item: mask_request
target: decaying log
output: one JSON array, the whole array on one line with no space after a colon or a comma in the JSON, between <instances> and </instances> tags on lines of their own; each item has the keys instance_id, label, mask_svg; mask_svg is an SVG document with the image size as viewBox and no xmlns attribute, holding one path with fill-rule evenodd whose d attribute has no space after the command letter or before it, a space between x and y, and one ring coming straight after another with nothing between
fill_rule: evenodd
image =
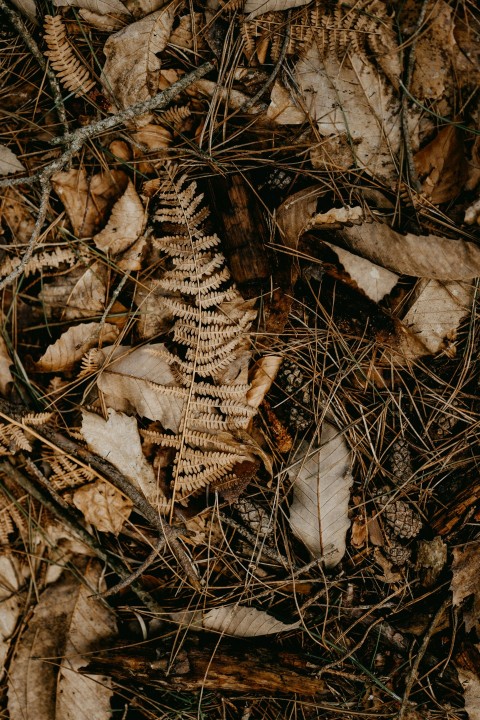
<instances>
[{"instance_id":1,"label":"decaying log","mask_svg":"<svg viewBox=\"0 0 480 720\"><path fill-rule=\"evenodd\" d=\"M324 681L307 673L307 668L312 672L310 665L296 653L275 653L266 648L253 648L243 649L233 643L223 641L218 648L216 636L202 637L199 645L186 644L171 660L168 655L160 655L160 651L144 650L140 653L121 650L96 657L89 667L88 672L109 673L115 681L140 683L173 691L197 691L203 688L219 691L244 692L258 692L264 694L296 694L304 696L317 696L326 692Z\"/></svg>"}]
</instances>

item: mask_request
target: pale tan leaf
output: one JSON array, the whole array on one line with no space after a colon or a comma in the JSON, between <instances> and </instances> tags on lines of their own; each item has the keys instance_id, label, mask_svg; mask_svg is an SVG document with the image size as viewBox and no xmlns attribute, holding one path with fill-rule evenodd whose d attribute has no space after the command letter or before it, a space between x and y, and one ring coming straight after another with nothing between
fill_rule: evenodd
<instances>
[{"instance_id":1,"label":"pale tan leaf","mask_svg":"<svg viewBox=\"0 0 480 720\"><path fill-rule=\"evenodd\" d=\"M307 4L310 0L246 0L246 2L243 10L244 14L248 15L248 20L252 19L261 14L268 12L273 12L284 11L293 8L299 7Z\"/></svg>"},{"instance_id":2,"label":"pale tan leaf","mask_svg":"<svg viewBox=\"0 0 480 720\"><path fill-rule=\"evenodd\" d=\"M464 221L467 224L472 225L476 223L480 225L480 198L479 198L469 206L465 212L465 216Z\"/></svg>"},{"instance_id":3,"label":"pale tan leaf","mask_svg":"<svg viewBox=\"0 0 480 720\"><path fill-rule=\"evenodd\" d=\"M326 420L322 426L320 447L312 448L306 443L302 443L299 447L289 471L289 475L293 485L294 500L290 508L290 525L294 535L302 541L314 557L324 557L325 567L329 569L335 567L343 557L346 547L346 533L351 524L348 515L348 505L352 480L350 472L351 460L350 452L342 433Z\"/></svg>"},{"instance_id":4,"label":"pale tan leaf","mask_svg":"<svg viewBox=\"0 0 480 720\"><path fill-rule=\"evenodd\" d=\"M108 222L101 232L95 235L93 239L97 248L113 257L118 255L132 246L142 233L145 225L145 210L137 193L131 181L129 180L125 192L114 205Z\"/></svg>"},{"instance_id":5,"label":"pale tan leaf","mask_svg":"<svg viewBox=\"0 0 480 720\"><path fill-rule=\"evenodd\" d=\"M3 196L0 211L1 216L9 228L12 234L12 239L15 244L26 244L30 240L35 224L35 220L30 210L27 205L25 197L15 188L6 188L3 192Z\"/></svg>"},{"instance_id":6,"label":"pale tan leaf","mask_svg":"<svg viewBox=\"0 0 480 720\"><path fill-rule=\"evenodd\" d=\"M100 342L113 342L120 333L116 327L107 323L95 323L85 323L70 327L54 344L49 346L44 354L37 363L37 369L44 372L53 372L71 369L83 356L88 350L94 347Z\"/></svg>"},{"instance_id":7,"label":"pale tan leaf","mask_svg":"<svg viewBox=\"0 0 480 720\"><path fill-rule=\"evenodd\" d=\"M20 161L12 150L4 145L0 145L0 176L12 174L25 171L25 167Z\"/></svg>"},{"instance_id":8,"label":"pale tan leaf","mask_svg":"<svg viewBox=\"0 0 480 720\"><path fill-rule=\"evenodd\" d=\"M267 613L253 608L235 605L227 605L207 611L183 611L170 614L171 619L183 626L196 630L207 630L225 635L241 637L254 637L273 634L294 630L301 626L301 621L289 624L282 623Z\"/></svg>"},{"instance_id":9,"label":"pale tan leaf","mask_svg":"<svg viewBox=\"0 0 480 720\"><path fill-rule=\"evenodd\" d=\"M318 198L325 193L325 189L320 185L316 185L302 190L292 195L284 201L276 211L276 224L284 244L291 248L297 248L300 236L310 228L314 226Z\"/></svg>"},{"instance_id":10,"label":"pale tan leaf","mask_svg":"<svg viewBox=\"0 0 480 720\"><path fill-rule=\"evenodd\" d=\"M157 11L168 3L170 0L125 0L125 4L128 9L136 19L140 19Z\"/></svg>"},{"instance_id":11,"label":"pale tan leaf","mask_svg":"<svg viewBox=\"0 0 480 720\"><path fill-rule=\"evenodd\" d=\"M78 574L65 571L57 582L49 586L41 596L27 627L19 639L9 673L8 686L8 707L10 720L107 720L111 717L110 699L112 694L109 681L104 676L80 674L79 670L90 662L92 651L103 648L113 641L116 631L114 614L103 601L96 596L104 587L102 566L100 562L82 557L74 559Z\"/></svg>"},{"instance_id":12,"label":"pale tan leaf","mask_svg":"<svg viewBox=\"0 0 480 720\"><path fill-rule=\"evenodd\" d=\"M270 104L266 112L266 115L268 119L280 125L295 125L304 123L307 117L304 111L295 101L288 90L277 80L272 89L270 100Z\"/></svg>"},{"instance_id":13,"label":"pale tan leaf","mask_svg":"<svg viewBox=\"0 0 480 720\"><path fill-rule=\"evenodd\" d=\"M158 56L165 48L171 33L173 21L175 16L177 3L173 2L165 7L130 25L109 37L104 47L106 59L101 78L104 90L116 108L121 109L155 95L159 89L159 74L161 62Z\"/></svg>"},{"instance_id":14,"label":"pale tan leaf","mask_svg":"<svg viewBox=\"0 0 480 720\"><path fill-rule=\"evenodd\" d=\"M2 554L0 557L0 679L3 679L5 661L9 648L11 638L16 628L18 620L22 611L24 603L19 593L22 582L22 572L13 555L9 554Z\"/></svg>"},{"instance_id":15,"label":"pale tan leaf","mask_svg":"<svg viewBox=\"0 0 480 720\"><path fill-rule=\"evenodd\" d=\"M128 15L131 13L120 0L53 0L53 4L57 7L78 7L100 15L118 14L123 15Z\"/></svg>"},{"instance_id":16,"label":"pale tan leaf","mask_svg":"<svg viewBox=\"0 0 480 720\"><path fill-rule=\"evenodd\" d=\"M82 433L88 445L89 449L106 459L121 471L145 496L151 502L158 500L158 489L154 471L143 455L141 443L136 419L109 408L107 421L95 414L82 410Z\"/></svg>"},{"instance_id":17,"label":"pale tan leaf","mask_svg":"<svg viewBox=\"0 0 480 720\"><path fill-rule=\"evenodd\" d=\"M480 570L480 541L473 541L465 546L463 550L459 547L453 549L452 577L450 586L453 605L462 609L466 632L475 629L478 635L480 631L480 586L479 582ZM472 598L467 607L463 607L463 603L468 598Z\"/></svg>"},{"instance_id":18,"label":"pale tan leaf","mask_svg":"<svg viewBox=\"0 0 480 720\"><path fill-rule=\"evenodd\" d=\"M387 79L369 62L356 53L351 53L340 62L332 53L323 59L315 42L305 56L298 63L295 70L296 79L304 101L305 109L316 124L319 132L323 137L340 136L347 138L352 154L346 168L353 164L365 169L373 176L392 183L396 181L398 174L397 156L401 146L400 103ZM331 164L335 165L340 158L331 157ZM336 164L336 170L340 169L342 165Z\"/></svg>"},{"instance_id":19,"label":"pale tan leaf","mask_svg":"<svg viewBox=\"0 0 480 720\"><path fill-rule=\"evenodd\" d=\"M156 349L165 350L164 344L150 344L150 345L134 349L121 346L117 348L105 348L99 352L99 357L108 362L100 374L97 382L99 390L104 393L107 406L130 413L134 411L139 415L160 422L165 429L178 432L184 401L182 397L173 397L161 391L163 387L177 387L177 382L167 362L155 354Z\"/></svg>"},{"instance_id":20,"label":"pale tan leaf","mask_svg":"<svg viewBox=\"0 0 480 720\"><path fill-rule=\"evenodd\" d=\"M404 324L411 330L426 347L430 353L435 354L444 346L444 341L454 341L459 324L469 311L473 301L475 291L473 284L457 281L445 282L423 279L418 282L414 292L414 301L407 313L402 319Z\"/></svg>"},{"instance_id":21,"label":"pale tan leaf","mask_svg":"<svg viewBox=\"0 0 480 720\"><path fill-rule=\"evenodd\" d=\"M455 658L455 666L458 673L458 677L463 689L465 705L465 712L470 720L480 720L480 678L479 673L480 651L480 644L467 644L464 650L459 652Z\"/></svg>"},{"instance_id":22,"label":"pale tan leaf","mask_svg":"<svg viewBox=\"0 0 480 720\"><path fill-rule=\"evenodd\" d=\"M52 176L52 186L64 205L72 226L76 238L84 238L93 236L104 222L107 214L116 200L125 190L128 178L123 171L113 170L106 173L100 173L88 178L84 167L56 173Z\"/></svg>"},{"instance_id":23,"label":"pale tan leaf","mask_svg":"<svg viewBox=\"0 0 480 720\"><path fill-rule=\"evenodd\" d=\"M416 235L409 233L402 235L385 224L373 222L351 227L345 227L338 231L344 245L353 252L396 273L440 280L467 280L480 276L480 247L472 242L432 235Z\"/></svg>"},{"instance_id":24,"label":"pale tan leaf","mask_svg":"<svg viewBox=\"0 0 480 720\"><path fill-rule=\"evenodd\" d=\"M363 221L364 217L363 209L358 206L351 207L349 206L344 206L340 208L332 208L325 213L320 213L316 214L313 221L315 227L326 227L339 224L341 225L350 223L355 224L359 224Z\"/></svg>"},{"instance_id":25,"label":"pale tan leaf","mask_svg":"<svg viewBox=\"0 0 480 720\"><path fill-rule=\"evenodd\" d=\"M0 393L5 396L8 390L8 386L14 381L10 368L13 363L10 357L5 341L0 334Z\"/></svg>"},{"instance_id":26,"label":"pale tan leaf","mask_svg":"<svg viewBox=\"0 0 480 720\"><path fill-rule=\"evenodd\" d=\"M38 295L43 304L43 309L48 318L56 315L65 319L75 319L89 317L101 314L104 308L107 290L107 280L108 270L104 264L98 261L87 268L77 267L67 274L58 276L49 284L44 284Z\"/></svg>"},{"instance_id":27,"label":"pale tan leaf","mask_svg":"<svg viewBox=\"0 0 480 720\"><path fill-rule=\"evenodd\" d=\"M83 514L87 522L91 524L98 530L104 532L110 532L116 535L121 531L125 522L130 515L133 505L132 501L123 495L114 487L103 481L99 480L94 483L88 484L76 489L73 495L73 503Z\"/></svg>"},{"instance_id":28,"label":"pale tan leaf","mask_svg":"<svg viewBox=\"0 0 480 720\"><path fill-rule=\"evenodd\" d=\"M115 16L111 15L101 15L86 9L80 9L78 14L83 20L91 26L104 32L114 32L125 26L125 15L119 15Z\"/></svg>"},{"instance_id":29,"label":"pale tan leaf","mask_svg":"<svg viewBox=\"0 0 480 720\"><path fill-rule=\"evenodd\" d=\"M386 295L390 293L399 281L399 276L383 267L357 255L355 255L344 249L327 242L325 242L336 254L340 262L346 271L364 293L375 302L379 302Z\"/></svg>"},{"instance_id":30,"label":"pale tan leaf","mask_svg":"<svg viewBox=\"0 0 480 720\"><path fill-rule=\"evenodd\" d=\"M245 105L249 102L250 97L239 90L228 87L224 87L213 81L204 79L199 79L189 89L189 94L194 94L195 91L202 95L220 100L233 110L245 107L244 113L255 115L261 112L265 109L261 104L257 103L254 105Z\"/></svg>"},{"instance_id":31,"label":"pale tan leaf","mask_svg":"<svg viewBox=\"0 0 480 720\"><path fill-rule=\"evenodd\" d=\"M277 374L284 357L277 355L266 355L259 359L255 364L252 369L250 380L250 388L247 392L246 398L248 405L255 408L259 407L270 388Z\"/></svg>"}]
</instances>

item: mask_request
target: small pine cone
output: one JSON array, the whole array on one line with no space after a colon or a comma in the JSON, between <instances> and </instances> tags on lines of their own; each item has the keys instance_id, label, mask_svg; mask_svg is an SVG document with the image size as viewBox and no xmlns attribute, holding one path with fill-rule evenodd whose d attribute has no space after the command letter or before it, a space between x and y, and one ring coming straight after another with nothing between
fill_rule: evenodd
<instances>
[{"instance_id":1,"label":"small pine cone","mask_svg":"<svg viewBox=\"0 0 480 720\"><path fill-rule=\"evenodd\" d=\"M305 378L301 369L297 363L285 358L283 361L277 376L277 382L287 395L291 395L299 390L305 382Z\"/></svg>"},{"instance_id":2,"label":"small pine cone","mask_svg":"<svg viewBox=\"0 0 480 720\"><path fill-rule=\"evenodd\" d=\"M393 535L399 538L411 538L416 536L420 532L422 525L422 521L416 512L405 502L401 500L390 500L388 495L382 495L379 499L378 504L383 511L383 518L392 531Z\"/></svg>"},{"instance_id":3,"label":"small pine cone","mask_svg":"<svg viewBox=\"0 0 480 720\"><path fill-rule=\"evenodd\" d=\"M403 484L411 477L413 473L411 461L411 457L408 442L402 438L398 438L392 445L390 457L391 472L393 476L393 480L395 484Z\"/></svg>"},{"instance_id":4,"label":"small pine cone","mask_svg":"<svg viewBox=\"0 0 480 720\"><path fill-rule=\"evenodd\" d=\"M278 168L274 168L268 176L265 185L269 188L273 190L281 191L285 191L293 181L293 177L282 170Z\"/></svg>"},{"instance_id":5,"label":"small pine cone","mask_svg":"<svg viewBox=\"0 0 480 720\"><path fill-rule=\"evenodd\" d=\"M440 440L450 435L455 427L461 419L455 410L463 407L462 404L458 399L455 398L443 407L441 412L436 415L431 427L431 436L435 439Z\"/></svg>"},{"instance_id":6,"label":"small pine cone","mask_svg":"<svg viewBox=\"0 0 480 720\"><path fill-rule=\"evenodd\" d=\"M264 508L253 503L245 498L240 498L232 507L238 512L244 523L253 533L263 537L265 537L272 533L272 526L270 516Z\"/></svg>"},{"instance_id":7,"label":"small pine cone","mask_svg":"<svg viewBox=\"0 0 480 720\"><path fill-rule=\"evenodd\" d=\"M388 547L384 547L383 550L386 555L392 563L398 567L401 567L409 562L411 558L412 554L412 550L408 547L401 545L393 536L390 540L390 544Z\"/></svg>"}]
</instances>

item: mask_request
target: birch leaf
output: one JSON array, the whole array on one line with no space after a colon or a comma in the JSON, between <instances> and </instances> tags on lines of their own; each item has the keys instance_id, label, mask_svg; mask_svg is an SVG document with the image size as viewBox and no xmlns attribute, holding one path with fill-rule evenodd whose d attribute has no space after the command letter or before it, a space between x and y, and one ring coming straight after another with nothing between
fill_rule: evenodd
<instances>
[{"instance_id":1,"label":"birch leaf","mask_svg":"<svg viewBox=\"0 0 480 720\"><path fill-rule=\"evenodd\" d=\"M82 674L78 671L89 663L92 651L99 650L112 641L115 635L114 615L104 602L95 596L103 589L103 570L100 562L82 557L75 560L75 564L84 581L76 574L64 572L58 581L47 588L41 596L28 625L18 641L16 652L9 671L8 694L8 707L10 720L108 720L111 716L110 698L112 694L108 680L103 677Z\"/></svg>"},{"instance_id":2,"label":"birch leaf","mask_svg":"<svg viewBox=\"0 0 480 720\"><path fill-rule=\"evenodd\" d=\"M107 406L129 413L135 412L139 415L160 422L164 428L176 433L178 431L183 405L183 398L170 396L162 391L163 386L176 387L177 383L169 365L162 359L155 355L155 348L164 349L164 344L152 344L132 350L128 347L106 348L99 352L98 358L108 360L98 379L98 388L104 393Z\"/></svg>"},{"instance_id":3,"label":"birch leaf","mask_svg":"<svg viewBox=\"0 0 480 720\"><path fill-rule=\"evenodd\" d=\"M368 61L364 61L359 55L352 53L340 62L335 56L330 55L323 59L315 42L304 58L299 61L295 70L296 81L303 95L305 107L323 137L343 136L350 148L350 160L344 169L354 164L368 171L371 175L393 183L397 177L397 156L401 146L400 105L392 87L382 75ZM330 162L338 168L339 157L332 157Z\"/></svg>"},{"instance_id":4,"label":"birch leaf","mask_svg":"<svg viewBox=\"0 0 480 720\"><path fill-rule=\"evenodd\" d=\"M53 4L57 7L78 7L100 15L119 14L128 15L131 13L120 0L53 0Z\"/></svg>"},{"instance_id":5,"label":"birch leaf","mask_svg":"<svg viewBox=\"0 0 480 720\"><path fill-rule=\"evenodd\" d=\"M343 435L332 425L325 421L322 426L320 447L311 449L307 443L301 444L295 457L289 475L293 485L294 500L290 508L290 526L295 536L303 542L314 557L324 556L326 569L334 568L343 557L346 547L346 534L350 524L348 516L349 489L352 481L350 471L351 455Z\"/></svg>"},{"instance_id":6,"label":"birch leaf","mask_svg":"<svg viewBox=\"0 0 480 720\"><path fill-rule=\"evenodd\" d=\"M94 236L93 240L98 249L114 257L131 247L143 232L145 221L145 210L137 193L131 181L129 180L125 192L114 205L108 223L101 232Z\"/></svg>"},{"instance_id":7,"label":"birch leaf","mask_svg":"<svg viewBox=\"0 0 480 720\"><path fill-rule=\"evenodd\" d=\"M102 532L110 532L116 535L121 531L125 522L130 515L133 505L132 501L126 497L114 487L105 482L99 480L81 487L73 493L73 503L83 514L86 521Z\"/></svg>"},{"instance_id":8,"label":"birch leaf","mask_svg":"<svg viewBox=\"0 0 480 720\"><path fill-rule=\"evenodd\" d=\"M246 1L243 11L245 15L248 15L248 20L250 20L261 14L268 12L273 12L284 11L293 8L299 7L306 4L311 0L246 0Z\"/></svg>"},{"instance_id":9,"label":"birch leaf","mask_svg":"<svg viewBox=\"0 0 480 720\"><path fill-rule=\"evenodd\" d=\"M235 605L228 605L207 611L187 611L171 613L170 618L182 626L187 626L194 630L205 630L238 637L254 637L273 634L294 630L301 626L300 621L290 624L284 624L265 612L252 608Z\"/></svg>"},{"instance_id":10,"label":"birch leaf","mask_svg":"<svg viewBox=\"0 0 480 720\"><path fill-rule=\"evenodd\" d=\"M105 92L112 100L116 108L122 109L155 95L159 89L159 74L161 62L158 56L167 45L176 11L176 1L130 25L109 37L104 47L106 59L101 78Z\"/></svg>"},{"instance_id":11,"label":"birch leaf","mask_svg":"<svg viewBox=\"0 0 480 720\"><path fill-rule=\"evenodd\" d=\"M402 235L383 223L363 223L362 225L341 228L339 236L348 249L396 273L445 281L450 280L467 280L480 276L480 247L472 242L432 235L417 235L410 233Z\"/></svg>"},{"instance_id":12,"label":"birch leaf","mask_svg":"<svg viewBox=\"0 0 480 720\"><path fill-rule=\"evenodd\" d=\"M42 372L53 372L69 370L79 361L88 350L94 347L100 342L113 342L119 334L118 328L107 323L102 324L93 322L94 323L85 323L71 327L53 344L49 346L44 354L37 363L37 369Z\"/></svg>"},{"instance_id":13,"label":"birch leaf","mask_svg":"<svg viewBox=\"0 0 480 720\"><path fill-rule=\"evenodd\" d=\"M469 283L455 281L443 282L436 280L423 279L418 282L414 292L415 301L403 318L403 322L421 341L431 354L435 354L442 348L445 339L452 341L455 339L458 326L470 309L473 301L474 293L474 286Z\"/></svg>"},{"instance_id":14,"label":"birch leaf","mask_svg":"<svg viewBox=\"0 0 480 720\"><path fill-rule=\"evenodd\" d=\"M12 174L20 172L24 172L26 168L24 166L18 159L14 152L4 145L0 145L0 176Z\"/></svg>"},{"instance_id":15,"label":"birch leaf","mask_svg":"<svg viewBox=\"0 0 480 720\"><path fill-rule=\"evenodd\" d=\"M82 410L82 433L88 445L89 449L107 460L120 470L132 483L136 487L141 490L147 499L154 502L158 499L158 491L154 470L143 455L139 432L136 419L109 408L107 421L93 413Z\"/></svg>"}]
</instances>

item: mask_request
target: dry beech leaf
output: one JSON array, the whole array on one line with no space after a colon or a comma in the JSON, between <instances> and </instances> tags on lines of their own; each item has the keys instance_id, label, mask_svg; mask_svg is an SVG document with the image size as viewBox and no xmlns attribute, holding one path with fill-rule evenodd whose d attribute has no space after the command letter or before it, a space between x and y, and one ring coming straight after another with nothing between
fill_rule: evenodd
<instances>
[{"instance_id":1,"label":"dry beech leaf","mask_svg":"<svg viewBox=\"0 0 480 720\"><path fill-rule=\"evenodd\" d=\"M90 450L106 459L124 474L132 483L136 487L141 490L147 499L154 504L158 497L158 492L155 474L151 466L143 455L141 443L136 419L109 408L107 421L95 414L82 410L82 433Z\"/></svg>"},{"instance_id":2,"label":"dry beech leaf","mask_svg":"<svg viewBox=\"0 0 480 720\"><path fill-rule=\"evenodd\" d=\"M403 235L395 231L385 224L373 222L351 227L344 227L337 233L347 248L377 264L399 274L442 280L467 280L480 276L480 247L472 242L432 235L416 235L409 233Z\"/></svg>"},{"instance_id":3,"label":"dry beech leaf","mask_svg":"<svg viewBox=\"0 0 480 720\"><path fill-rule=\"evenodd\" d=\"M460 192L467 177L467 162L465 156L463 137L459 129L451 124L441 130L431 142L415 154L414 160L418 175L422 183L422 193L434 204L444 203L454 199Z\"/></svg>"},{"instance_id":4,"label":"dry beech leaf","mask_svg":"<svg viewBox=\"0 0 480 720\"><path fill-rule=\"evenodd\" d=\"M14 152L4 145L0 145L0 176L12 174L20 172L24 172L26 168L24 166L18 159Z\"/></svg>"},{"instance_id":5,"label":"dry beech leaf","mask_svg":"<svg viewBox=\"0 0 480 720\"><path fill-rule=\"evenodd\" d=\"M104 32L114 32L122 28L125 24L125 15L119 15L115 16L111 15L101 15L90 11L86 9L80 9L78 14L84 22L95 28Z\"/></svg>"},{"instance_id":6,"label":"dry beech leaf","mask_svg":"<svg viewBox=\"0 0 480 720\"><path fill-rule=\"evenodd\" d=\"M475 644L465 643L460 651L455 655L455 667L458 673L459 680L462 686L463 690L465 705L465 712L470 720L480 720L480 679L478 669L480 665L480 644Z\"/></svg>"},{"instance_id":7,"label":"dry beech leaf","mask_svg":"<svg viewBox=\"0 0 480 720\"><path fill-rule=\"evenodd\" d=\"M25 576L12 554L2 554L0 557L0 681L4 673L5 661L9 648L11 638L16 628L17 623L24 606L24 602L19 594L19 590Z\"/></svg>"},{"instance_id":8,"label":"dry beech leaf","mask_svg":"<svg viewBox=\"0 0 480 720\"><path fill-rule=\"evenodd\" d=\"M452 594L452 602L455 607L461 607L464 601L468 598L473 597L472 601L468 604L467 608L463 608L463 615L467 634L474 628L479 636L480 632L480 585L478 580L480 573L480 542L475 541L466 545L463 550L459 548L453 548L452 577L450 587Z\"/></svg>"},{"instance_id":9,"label":"dry beech leaf","mask_svg":"<svg viewBox=\"0 0 480 720\"><path fill-rule=\"evenodd\" d=\"M76 7L84 9L96 14L101 15L119 14L120 15L130 15L130 12L120 0L52 0L55 7Z\"/></svg>"},{"instance_id":10,"label":"dry beech leaf","mask_svg":"<svg viewBox=\"0 0 480 720\"><path fill-rule=\"evenodd\" d=\"M107 290L107 283L108 269L103 263L96 261L88 269L76 267L67 274L58 276L50 283L45 283L40 291L38 296L42 303L44 311L47 317L58 316L69 320L89 317L101 314L104 308Z\"/></svg>"},{"instance_id":11,"label":"dry beech leaf","mask_svg":"<svg viewBox=\"0 0 480 720\"><path fill-rule=\"evenodd\" d=\"M421 279L417 283L413 296L415 300L401 321L410 329L423 344L429 353L435 354L442 349L445 339L452 342L456 337L456 332L460 323L469 311L473 301L475 290L473 284L458 281L444 282L433 280Z\"/></svg>"},{"instance_id":12,"label":"dry beech leaf","mask_svg":"<svg viewBox=\"0 0 480 720\"><path fill-rule=\"evenodd\" d=\"M273 12L284 11L293 8L299 7L307 4L310 0L247 0L243 9L244 14L247 15L249 20L254 18L259 15L268 12Z\"/></svg>"},{"instance_id":13,"label":"dry beech leaf","mask_svg":"<svg viewBox=\"0 0 480 720\"><path fill-rule=\"evenodd\" d=\"M171 613L170 618L182 626L186 626L194 630L205 630L238 637L253 637L274 634L294 630L300 627L301 621L290 624L284 624L265 612L252 608L235 605L228 605L207 611L187 611Z\"/></svg>"},{"instance_id":14,"label":"dry beech leaf","mask_svg":"<svg viewBox=\"0 0 480 720\"><path fill-rule=\"evenodd\" d=\"M161 68L161 62L158 56L167 45L176 11L177 3L173 2L161 9L130 25L109 37L104 47L106 59L101 79L104 90L116 108L123 109L137 102L143 101L156 94L159 89L159 72Z\"/></svg>"},{"instance_id":15,"label":"dry beech leaf","mask_svg":"<svg viewBox=\"0 0 480 720\"><path fill-rule=\"evenodd\" d=\"M375 302L378 302L391 292L399 280L399 276L383 267L330 243L325 242L336 254L341 264L360 289L371 299Z\"/></svg>"},{"instance_id":16,"label":"dry beech leaf","mask_svg":"<svg viewBox=\"0 0 480 720\"><path fill-rule=\"evenodd\" d=\"M183 399L171 397L161 392L162 386L176 386L177 382L167 362L155 355L155 349L164 350L164 344L150 344L150 345L134 349L127 347L105 348L97 353L98 360L107 360L106 366L100 374L97 382L99 390L105 395L104 399L107 406L128 413L136 412L140 416L159 421L165 429L178 432L183 405Z\"/></svg>"},{"instance_id":17,"label":"dry beech leaf","mask_svg":"<svg viewBox=\"0 0 480 720\"><path fill-rule=\"evenodd\" d=\"M132 501L124 496L114 487L103 481L99 480L94 483L87 484L74 491L73 498L73 503L83 514L86 521L102 532L110 532L116 535L121 531L125 522L130 515L133 505Z\"/></svg>"},{"instance_id":18,"label":"dry beech leaf","mask_svg":"<svg viewBox=\"0 0 480 720\"><path fill-rule=\"evenodd\" d=\"M317 203L319 197L325 193L325 189L320 185L316 185L302 190L292 195L283 202L277 210L275 218L277 226L284 244L291 248L297 248L298 241L302 234L314 226L315 222Z\"/></svg>"},{"instance_id":19,"label":"dry beech leaf","mask_svg":"<svg viewBox=\"0 0 480 720\"><path fill-rule=\"evenodd\" d=\"M88 350L94 347L99 343L113 342L117 337L120 331L114 325L94 323L85 323L70 327L54 344L49 346L44 354L38 361L36 365L37 369L42 372L53 372L69 370L79 361Z\"/></svg>"},{"instance_id":20,"label":"dry beech leaf","mask_svg":"<svg viewBox=\"0 0 480 720\"><path fill-rule=\"evenodd\" d=\"M36 21L36 5L34 0L12 0L14 6L27 17L34 22Z\"/></svg>"},{"instance_id":21,"label":"dry beech leaf","mask_svg":"<svg viewBox=\"0 0 480 720\"><path fill-rule=\"evenodd\" d=\"M114 205L108 222L101 232L95 235L93 239L97 248L115 258L133 245L143 232L145 224L145 210L139 197L131 181L129 179L125 192Z\"/></svg>"},{"instance_id":22,"label":"dry beech leaf","mask_svg":"<svg viewBox=\"0 0 480 720\"><path fill-rule=\"evenodd\" d=\"M105 216L125 189L127 182L127 177L123 171L113 170L106 173L100 173L88 178L85 169L72 169L68 171L55 173L52 178L52 186L65 207L75 235L79 239L93 236L104 222Z\"/></svg>"},{"instance_id":23,"label":"dry beech leaf","mask_svg":"<svg viewBox=\"0 0 480 720\"><path fill-rule=\"evenodd\" d=\"M315 42L305 56L297 64L295 70L296 81L302 94L305 109L323 137L340 136L348 137L348 144L351 149L350 158L345 169L353 164L365 169L373 176L391 183L396 181L398 173L396 159L401 146L400 105L393 88L374 66L357 54L352 53L340 62L333 54L323 59ZM344 159L333 155L329 161L339 170Z\"/></svg>"},{"instance_id":24,"label":"dry beech leaf","mask_svg":"<svg viewBox=\"0 0 480 720\"><path fill-rule=\"evenodd\" d=\"M478 224L480 225L480 198L473 203L469 206L465 212L464 222L469 225Z\"/></svg>"},{"instance_id":25,"label":"dry beech leaf","mask_svg":"<svg viewBox=\"0 0 480 720\"><path fill-rule=\"evenodd\" d=\"M324 557L325 567L330 570L339 563L345 553L346 545L346 534L349 527L348 508L352 478L350 471L351 456L343 434L326 420L322 425L320 447L312 449L306 442L299 446L289 470L289 476L293 486L294 499L290 509L290 526L295 536L303 542L314 557Z\"/></svg>"},{"instance_id":26,"label":"dry beech leaf","mask_svg":"<svg viewBox=\"0 0 480 720\"><path fill-rule=\"evenodd\" d=\"M80 673L80 669L89 663L93 651L102 649L112 642L116 633L114 614L103 601L95 596L103 589L103 568L100 562L82 557L74 559L78 574L65 571L58 581L48 587L41 596L26 629L17 642L16 652L9 671L8 686L8 707L10 720L105 720L111 717L110 699L112 694L109 680L105 677Z\"/></svg>"},{"instance_id":27,"label":"dry beech leaf","mask_svg":"<svg viewBox=\"0 0 480 720\"><path fill-rule=\"evenodd\" d=\"M5 341L0 334L0 391L2 395L6 396L9 389L9 385L14 382L14 380L10 368L13 363L10 357Z\"/></svg>"},{"instance_id":28,"label":"dry beech leaf","mask_svg":"<svg viewBox=\"0 0 480 720\"><path fill-rule=\"evenodd\" d=\"M4 220L12 235L13 243L25 244L29 241L35 226L35 220L30 210L27 206L26 199L19 191L14 188L5 188L0 209L0 217Z\"/></svg>"},{"instance_id":29,"label":"dry beech leaf","mask_svg":"<svg viewBox=\"0 0 480 720\"><path fill-rule=\"evenodd\" d=\"M284 357L277 355L266 355L258 360L253 367L250 376L250 388L247 392L246 398L248 405L255 408L259 407L269 390L277 374Z\"/></svg>"},{"instance_id":30,"label":"dry beech leaf","mask_svg":"<svg viewBox=\"0 0 480 720\"><path fill-rule=\"evenodd\" d=\"M136 19L140 19L157 11L168 3L170 0L125 0L125 4L128 9Z\"/></svg>"},{"instance_id":31,"label":"dry beech leaf","mask_svg":"<svg viewBox=\"0 0 480 720\"><path fill-rule=\"evenodd\" d=\"M196 96L198 94L213 98L219 99L226 104L228 108L235 110L243 108L249 101L250 97L241 91L228 87L221 86L217 82L204 79L199 79L188 89L189 94ZM256 103L257 104L245 107L244 112L248 114L256 115L265 110L263 105Z\"/></svg>"}]
</instances>

